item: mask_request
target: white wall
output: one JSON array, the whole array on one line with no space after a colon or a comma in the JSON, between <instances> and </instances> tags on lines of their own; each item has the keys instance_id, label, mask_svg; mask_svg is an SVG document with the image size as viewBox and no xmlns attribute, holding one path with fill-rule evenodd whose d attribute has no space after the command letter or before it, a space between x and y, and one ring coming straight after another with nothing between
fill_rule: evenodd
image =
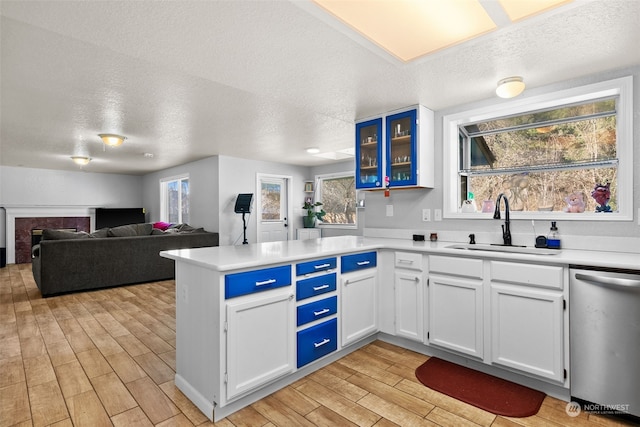
<instances>
[{"instance_id":1,"label":"white wall","mask_svg":"<svg viewBox=\"0 0 640 427\"><path fill-rule=\"evenodd\" d=\"M234 213L235 201L239 193L254 193L252 213L248 222L247 239L250 244L257 241L256 229L259 211L256 207L256 182L258 173L292 176L292 205L293 217L289 219L290 232L295 234L295 229L302 227L302 217L299 212L304 202L304 182L308 177L308 167L243 159L224 156L219 156L219 202L220 220L219 224L220 240L220 245L241 244L243 230L242 215ZM291 238L296 238L292 233Z\"/></svg>"},{"instance_id":2,"label":"white wall","mask_svg":"<svg viewBox=\"0 0 640 427\"><path fill-rule=\"evenodd\" d=\"M193 162L156 172L145 175L142 179L143 192L142 203L147 212L147 221L155 222L160 220L160 179L189 173L190 207L190 225L203 228L208 231L219 231L218 172L218 156L212 157Z\"/></svg>"},{"instance_id":3,"label":"white wall","mask_svg":"<svg viewBox=\"0 0 640 427\"><path fill-rule=\"evenodd\" d=\"M96 173L39 169L16 167L0 166L0 206L15 205L86 206L116 208L133 208L142 206L142 178L138 176L114 174L102 174ZM0 247L5 247L6 239L4 210L0 222Z\"/></svg>"},{"instance_id":4,"label":"white wall","mask_svg":"<svg viewBox=\"0 0 640 427\"><path fill-rule=\"evenodd\" d=\"M385 199L382 192L367 192L365 214L366 227L365 234L371 235L374 230L398 230L398 236L414 232L428 233L435 232L464 239L470 233L493 239L492 244L501 241L500 221L488 220L446 220L439 222L421 222L421 210L427 208L434 209L443 209L442 126L443 116L476 108L497 102L497 97L481 102L458 106L452 109L435 112L435 159L434 164L436 181L434 189L391 191L391 197ZM526 90L521 97L528 97L630 75L634 76L634 198L634 221L606 222L580 221L558 221L558 226L563 236L592 236L584 248L598 250L612 237L636 238L640 237L637 209L640 208L640 124L640 66L594 75L556 84L551 86ZM530 220L512 220L511 232L515 235L522 233L524 241L517 241L514 236L514 244L533 245L533 231ZM549 221L536 221L536 234L546 234L549 229ZM394 205L394 217L387 217L385 213L387 203Z\"/></svg>"}]
</instances>

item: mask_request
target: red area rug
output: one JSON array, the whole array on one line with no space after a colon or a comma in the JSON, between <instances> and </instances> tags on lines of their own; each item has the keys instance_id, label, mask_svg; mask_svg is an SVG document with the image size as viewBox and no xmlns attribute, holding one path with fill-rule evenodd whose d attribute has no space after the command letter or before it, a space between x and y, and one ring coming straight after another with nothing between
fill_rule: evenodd
<instances>
[{"instance_id":1,"label":"red area rug","mask_svg":"<svg viewBox=\"0 0 640 427\"><path fill-rule=\"evenodd\" d=\"M416 377L421 383L430 388L494 414L512 417L527 417L537 413L546 395L541 392L462 366L432 357L415 370Z\"/></svg>"}]
</instances>

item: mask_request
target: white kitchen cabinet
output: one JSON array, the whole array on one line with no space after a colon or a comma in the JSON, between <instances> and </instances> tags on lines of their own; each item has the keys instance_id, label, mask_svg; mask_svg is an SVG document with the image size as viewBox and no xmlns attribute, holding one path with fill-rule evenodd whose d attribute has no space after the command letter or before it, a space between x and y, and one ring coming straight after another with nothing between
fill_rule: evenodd
<instances>
[{"instance_id":1,"label":"white kitchen cabinet","mask_svg":"<svg viewBox=\"0 0 640 427\"><path fill-rule=\"evenodd\" d=\"M423 288L424 284L421 272L407 272L395 271L395 331L396 335L422 342L423 340Z\"/></svg>"},{"instance_id":2,"label":"white kitchen cabinet","mask_svg":"<svg viewBox=\"0 0 640 427\"><path fill-rule=\"evenodd\" d=\"M226 304L226 348L227 356L226 387L228 401L272 380L295 370L295 325L294 296L291 289L269 291L259 294L228 300Z\"/></svg>"},{"instance_id":3,"label":"white kitchen cabinet","mask_svg":"<svg viewBox=\"0 0 640 427\"><path fill-rule=\"evenodd\" d=\"M341 346L346 346L376 332L378 328L377 275L375 252L341 256L341 292L340 296L341 306L340 312L341 334Z\"/></svg>"},{"instance_id":4,"label":"white kitchen cabinet","mask_svg":"<svg viewBox=\"0 0 640 427\"><path fill-rule=\"evenodd\" d=\"M505 366L560 382L564 381L564 297L562 289L563 268L555 266L541 266L526 264L499 262L491 262L491 307L492 363ZM517 271L518 275L508 275ZM531 286L532 281L538 286Z\"/></svg>"},{"instance_id":5,"label":"white kitchen cabinet","mask_svg":"<svg viewBox=\"0 0 640 427\"><path fill-rule=\"evenodd\" d=\"M484 324L483 319L483 260L436 256L431 256L428 286L428 327L427 340L428 344L437 346L482 359L484 354L483 333Z\"/></svg>"},{"instance_id":6,"label":"white kitchen cabinet","mask_svg":"<svg viewBox=\"0 0 640 427\"><path fill-rule=\"evenodd\" d=\"M395 335L422 342L424 322L423 316L424 292L424 284L422 269L422 254L418 253L402 252L395 252L395 259L394 285L395 303Z\"/></svg>"},{"instance_id":7,"label":"white kitchen cabinet","mask_svg":"<svg viewBox=\"0 0 640 427\"><path fill-rule=\"evenodd\" d=\"M321 229L319 228L300 228L296 230L297 232L297 240L305 240L321 238Z\"/></svg>"}]
</instances>

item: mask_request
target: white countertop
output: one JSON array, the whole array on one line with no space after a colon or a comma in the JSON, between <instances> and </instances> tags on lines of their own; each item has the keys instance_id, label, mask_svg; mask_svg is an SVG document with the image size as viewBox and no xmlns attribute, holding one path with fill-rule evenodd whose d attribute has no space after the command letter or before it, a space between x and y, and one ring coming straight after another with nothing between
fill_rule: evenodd
<instances>
[{"instance_id":1,"label":"white countertop","mask_svg":"<svg viewBox=\"0 0 640 427\"><path fill-rule=\"evenodd\" d=\"M564 249L555 255L544 255L462 250L447 247L461 242L447 242L443 241L433 242L415 242L411 240L352 236L342 236L317 239L262 243L232 246L225 246L164 251L159 254L166 258L194 264L217 271L225 271L236 270L338 255L351 252L384 249L423 252L433 254L518 261L562 265L579 265L640 270L640 253Z\"/></svg>"}]
</instances>

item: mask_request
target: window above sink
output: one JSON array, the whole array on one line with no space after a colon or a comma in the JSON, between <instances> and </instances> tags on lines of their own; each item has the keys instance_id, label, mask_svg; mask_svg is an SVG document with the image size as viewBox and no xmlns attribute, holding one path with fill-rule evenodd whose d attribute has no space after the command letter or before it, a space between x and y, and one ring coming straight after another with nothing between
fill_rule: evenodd
<instances>
[{"instance_id":1,"label":"window above sink","mask_svg":"<svg viewBox=\"0 0 640 427\"><path fill-rule=\"evenodd\" d=\"M533 97L520 99L474 110L445 116L443 121L444 187L444 216L450 218L492 218L493 209L488 208L483 213L483 201L494 201L501 192L508 196L513 219L610 220L631 220L633 199L633 140L632 77L618 79ZM609 200L592 197L592 192L599 193L609 191ZM469 200L474 196L475 209L470 209Z\"/></svg>"}]
</instances>

